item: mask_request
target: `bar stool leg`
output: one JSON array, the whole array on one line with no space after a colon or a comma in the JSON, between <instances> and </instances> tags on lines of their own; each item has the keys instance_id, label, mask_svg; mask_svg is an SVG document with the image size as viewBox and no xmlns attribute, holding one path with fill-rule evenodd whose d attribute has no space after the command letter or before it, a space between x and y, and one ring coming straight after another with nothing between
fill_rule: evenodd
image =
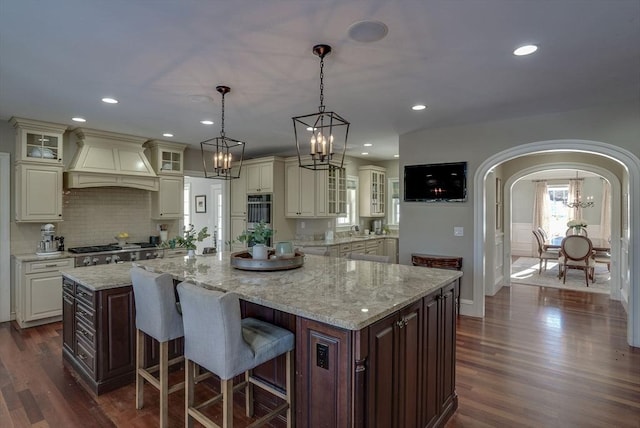
<instances>
[{"instance_id":1,"label":"bar stool leg","mask_svg":"<svg viewBox=\"0 0 640 428\"><path fill-rule=\"evenodd\" d=\"M223 394L223 428L233 428L233 378L225 380L221 380L221 391Z\"/></svg>"},{"instance_id":2,"label":"bar stool leg","mask_svg":"<svg viewBox=\"0 0 640 428\"><path fill-rule=\"evenodd\" d=\"M168 356L168 348L169 342L159 342L160 354L159 372L160 390L160 428L166 428L168 425Z\"/></svg>"},{"instance_id":3,"label":"bar stool leg","mask_svg":"<svg viewBox=\"0 0 640 428\"><path fill-rule=\"evenodd\" d=\"M189 408L194 405L194 379L195 365L192 361L185 358L185 377L186 375L185 384L185 428L193 428L193 419L189 413Z\"/></svg>"},{"instance_id":4,"label":"bar stool leg","mask_svg":"<svg viewBox=\"0 0 640 428\"><path fill-rule=\"evenodd\" d=\"M294 410L294 401L293 380L294 376L293 361L293 351L288 351L286 354L286 400L288 404L286 419L287 417L287 428L292 428L295 426L294 419L295 415Z\"/></svg>"},{"instance_id":5,"label":"bar stool leg","mask_svg":"<svg viewBox=\"0 0 640 428\"><path fill-rule=\"evenodd\" d=\"M253 390L253 385L250 381L252 374L252 370L245 371L245 383L246 381L245 390L245 397L246 417L253 417L254 413Z\"/></svg>"},{"instance_id":6,"label":"bar stool leg","mask_svg":"<svg viewBox=\"0 0 640 428\"><path fill-rule=\"evenodd\" d=\"M140 374L140 370L144 368L143 366L144 356L144 348L145 334L140 330L136 328L136 409L142 409L143 405L144 397L144 378Z\"/></svg>"}]
</instances>

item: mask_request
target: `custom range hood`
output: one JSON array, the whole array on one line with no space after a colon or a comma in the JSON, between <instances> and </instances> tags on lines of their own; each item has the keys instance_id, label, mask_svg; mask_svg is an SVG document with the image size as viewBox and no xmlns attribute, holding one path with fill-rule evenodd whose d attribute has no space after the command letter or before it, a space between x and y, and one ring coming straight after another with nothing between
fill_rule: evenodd
<instances>
[{"instance_id":1,"label":"custom range hood","mask_svg":"<svg viewBox=\"0 0 640 428\"><path fill-rule=\"evenodd\" d=\"M77 128L71 134L71 139L77 143L77 150L69 166L65 172L65 188L112 187L127 187L155 191L159 190L159 180L144 153L143 143L148 139L128 135L82 128Z\"/></svg>"}]
</instances>

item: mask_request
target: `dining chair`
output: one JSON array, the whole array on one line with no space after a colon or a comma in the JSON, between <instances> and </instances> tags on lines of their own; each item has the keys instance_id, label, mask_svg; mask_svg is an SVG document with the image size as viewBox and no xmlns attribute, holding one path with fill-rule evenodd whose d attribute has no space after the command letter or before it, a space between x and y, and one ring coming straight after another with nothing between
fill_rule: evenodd
<instances>
[{"instance_id":1,"label":"dining chair","mask_svg":"<svg viewBox=\"0 0 640 428\"><path fill-rule=\"evenodd\" d=\"M282 413L286 413L287 427L294 426L294 393L293 389L294 369L293 353L295 341L294 334L288 330L254 318L241 318L240 304L238 295L209 289L186 282L181 282L177 288L182 307L185 338L185 426L193 426L193 419L207 427L218 427L201 409L223 400L223 419L222 428L233 427L233 391L241 388L245 388L245 407L247 417L253 417L253 386L257 386L279 398L283 401L267 414L250 426L261 426ZM254 368L283 354L286 355L285 381L286 391L284 392L264 381L253 376L252 372ZM194 365L202 367L212 372L220 378L220 394L201 403L195 404ZM244 372L244 381L234 386L233 379Z\"/></svg>"},{"instance_id":2,"label":"dining chair","mask_svg":"<svg viewBox=\"0 0 640 428\"><path fill-rule=\"evenodd\" d=\"M543 260L544 262L544 268L546 272L547 266L547 260L558 260L559 252L546 250L544 248L544 241L539 231L535 230L531 230L536 240L538 249L539 267L539 275L542 271Z\"/></svg>"},{"instance_id":3,"label":"dining chair","mask_svg":"<svg viewBox=\"0 0 640 428\"><path fill-rule=\"evenodd\" d=\"M538 226L537 229L537 230L540 234L542 238L543 242L547 242L549 238L548 239L548 235L546 232L542 227Z\"/></svg>"},{"instance_id":4,"label":"dining chair","mask_svg":"<svg viewBox=\"0 0 640 428\"><path fill-rule=\"evenodd\" d=\"M580 269L585 272L585 279L587 287L589 286L589 279L595 283L595 278L594 274L596 261L595 260L595 252L591 240L587 237L579 235L569 235L564 238L561 244L559 260L559 277L563 278L563 284L566 283L567 272L569 268Z\"/></svg>"},{"instance_id":5,"label":"dining chair","mask_svg":"<svg viewBox=\"0 0 640 428\"><path fill-rule=\"evenodd\" d=\"M578 233L574 233L576 232L574 228L570 227L569 229L568 227L565 233L565 236L574 235L583 236L588 237L588 233L586 228L583 227L578 229Z\"/></svg>"},{"instance_id":6,"label":"dining chair","mask_svg":"<svg viewBox=\"0 0 640 428\"><path fill-rule=\"evenodd\" d=\"M136 334L136 409L142 409L144 400L144 382L146 381L159 391L160 405L160 427L168 427L168 395L184 388L184 382L179 382L169 387L169 367L184 360L182 355L169 361L169 341L184 336L182 318L177 309L172 276L168 274L159 274L137 267L133 267L130 272L132 283L136 312L135 316ZM159 342L159 364L151 367L144 367L145 345L145 334ZM158 378L153 374L158 371Z\"/></svg>"}]
</instances>

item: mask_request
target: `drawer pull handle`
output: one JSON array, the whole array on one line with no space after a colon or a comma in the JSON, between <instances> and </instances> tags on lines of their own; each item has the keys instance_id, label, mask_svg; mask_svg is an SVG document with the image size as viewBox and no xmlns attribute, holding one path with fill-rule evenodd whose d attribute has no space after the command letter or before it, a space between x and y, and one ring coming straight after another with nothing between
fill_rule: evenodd
<instances>
[{"instance_id":1,"label":"drawer pull handle","mask_svg":"<svg viewBox=\"0 0 640 428\"><path fill-rule=\"evenodd\" d=\"M45 267L50 268L57 267L57 264L49 264L45 265Z\"/></svg>"},{"instance_id":2,"label":"drawer pull handle","mask_svg":"<svg viewBox=\"0 0 640 428\"><path fill-rule=\"evenodd\" d=\"M89 314L87 312L80 310L79 311L78 309L77 314L84 316L88 316Z\"/></svg>"},{"instance_id":3,"label":"drawer pull handle","mask_svg":"<svg viewBox=\"0 0 640 428\"><path fill-rule=\"evenodd\" d=\"M82 360L84 360L88 357L83 353L78 353L78 357Z\"/></svg>"}]
</instances>

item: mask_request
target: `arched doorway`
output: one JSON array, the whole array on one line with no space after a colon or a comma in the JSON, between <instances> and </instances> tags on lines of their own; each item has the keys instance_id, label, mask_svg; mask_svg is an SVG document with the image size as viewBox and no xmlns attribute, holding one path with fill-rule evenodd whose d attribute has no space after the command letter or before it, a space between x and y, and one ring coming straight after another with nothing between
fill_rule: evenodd
<instances>
[{"instance_id":1,"label":"arched doorway","mask_svg":"<svg viewBox=\"0 0 640 428\"><path fill-rule=\"evenodd\" d=\"M491 169L504 162L519 157L544 152L560 151L571 152L587 152L613 159L623 165L628 175L628 183L621 192L628 209L628 226L623 237L622 248L618 254L619 259L624 258L623 275L628 284L628 293L626 297L628 320L627 342L633 346L640 346L640 200L637 196L640 192L640 159L623 148L600 142L580 140L553 140L526 144L514 147L493 155L483 162L476 171L474 178L474 246L473 303L469 309L472 316L484 316L484 294L486 278L485 252L486 242L486 191L485 180Z\"/></svg>"}]
</instances>

